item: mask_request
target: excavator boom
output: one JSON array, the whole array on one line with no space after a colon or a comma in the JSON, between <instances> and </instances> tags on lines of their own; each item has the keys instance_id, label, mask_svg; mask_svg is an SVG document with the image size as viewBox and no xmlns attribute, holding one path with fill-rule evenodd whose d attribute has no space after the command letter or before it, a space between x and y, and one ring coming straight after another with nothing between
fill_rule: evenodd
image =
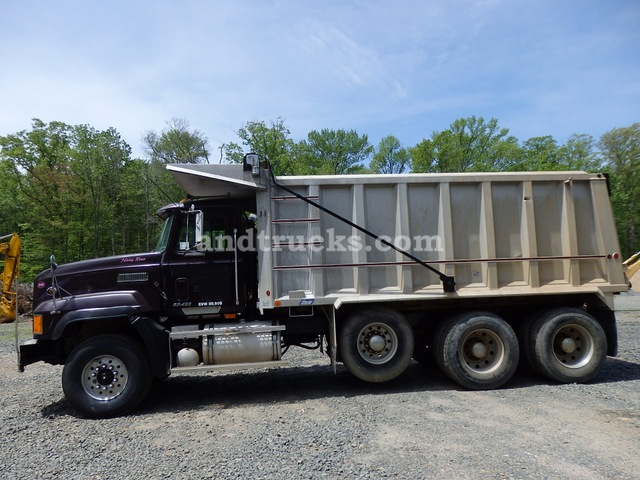
<instances>
[{"instance_id":1,"label":"excavator boom","mask_svg":"<svg viewBox=\"0 0 640 480\"><path fill-rule=\"evenodd\" d=\"M637 252L625 261L623 263L627 277L630 280L640 268L640 252Z\"/></svg>"},{"instance_id":2,"label":"excavator boom","mask_svg":"<svg viewBox=\"0 0 640 480\"><path fill-rule=\"evenodd\" d=\"M19 279L20 269L21 241L19 235L16 233L0 237L1 242L9 238L8 242L0 243L0 252L0 256L4 256L4 266L0 279L2 282L0 298L0 323L13 322L16 317L16 305L17 295L16 291L12 291L12 286L14 281Z\"/></svg>"}]
</instances>

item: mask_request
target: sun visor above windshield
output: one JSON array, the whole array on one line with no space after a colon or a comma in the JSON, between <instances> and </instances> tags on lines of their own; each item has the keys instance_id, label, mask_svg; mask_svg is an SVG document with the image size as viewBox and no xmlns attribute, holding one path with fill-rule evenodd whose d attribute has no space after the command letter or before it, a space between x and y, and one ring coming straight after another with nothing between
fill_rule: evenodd
<instances>
[{"instance_id":1,"label":"sun visor above windshield","mask_svg":"<svg viewBox=\"0 0 640 480\"><path fill-rule=\"evenodd\" d=\"M261 178L252 175L250 171L245 171L241 164L170 164L166 167L169 172L190 197L216 197L243 198L254 197L256 190L266 190L265 186L259 182Z\"/></svg>"}]
</instances>

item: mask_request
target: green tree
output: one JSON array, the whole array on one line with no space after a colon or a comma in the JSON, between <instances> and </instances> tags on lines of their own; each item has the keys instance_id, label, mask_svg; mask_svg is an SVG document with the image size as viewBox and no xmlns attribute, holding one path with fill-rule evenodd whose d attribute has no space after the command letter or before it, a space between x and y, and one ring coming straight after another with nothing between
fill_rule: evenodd
<instances>
[{"instance_id":1,"label":"green tree","mask_svg":"<svg viewBox=\"0 0 640 480\"><path fill-rule=\"evenodd\" d=\"M152 131L147 133L144 138L145 149L148 156L148 165L137 167L145 183L144 187L140 193L144 196L143 203L145 207L145 224L148 228L145 242L147 249L152 248L158 226L155 216L155 212L159 207L183 198L185 194L166 169L166 165L171 163L184 164L209 163L208 138L197 130L191 130L188 120L175 118L167 122L167 127L159 134Z\"/></svg>"},{"instance_id":2,"label":"green tree","mask_svg":"<svg viewBox=\"0 0 640 480\"><path fill-rule=\"evenodd\" d=\"M387 174L397 174L406 172L409 166L409 162L410 158L407 150L403 148L400 142L395 136L390 135L383 138L380 142L377 149L373 155L373 159L370 165L370 169L376 173Z\"/></svg>"},{"instance_id":3,"label":"green tree","mask_svg":"<svg viewBox=\"0 0 640 480\"><path fill-rule=\"evenodd\" d=\"M425 139L410 150L413 172L454 172L477 171L496 171L509 169L518 153L516 138L508 135L509 129L499 127L497 119L493 118L487 122L481 117L472 116L455 120L448 129L441 132L434 132L430 139Z\"/></svg>"},{"instance_id":4,"label":"green tree","mask_svg":"<svg viewBox=\"0 0 640 480\"><path fill-rule=\"evenodd\" d=\"M294 143L290 136L290 130L285 124L283 119L279 117L268 125L263 121L251 121L242 126L236 133L240 139L243 147L234 143L226 144L226 161L240 163L245 153L255 153L264 158L268 158L275 174L280 175L291 175L297 172L296 160L294 154Z\"/></svg>"},{"instance_id":5,"label":"green tree","mask_svg":"<svg viewBox=\"0 0 640 480\"><path fill-rule=\"evenodd\" d=\"M314 130L308 134L307 140L299 143L297 148L301 173L318 175L323 174L340 175L367 172L367 168L362 164L369 159L374 149L369 143L367 135L359 135L353 130L336 130L324 129L319 132Z\"/></svg>"},{"instance_id":6,"label":"green tree","mask_svg":"<svg viewBox=\"0 0 640 480\"><path fill-rule=\"evenodd\" d=\"M611 171L612 199L623 255L627 256L640 250L640 240L637 235L640 228L640 123L636 123L628 127L617 128L605 133L601 136L599 144L604 160Z\"/></svg>"},{"instance_id":7,"label":"green tree","mask_svg":"<svg viewBox=\"0 0 640 480\"><path fill-rule=\"evenodd\" d=\"M436 171L434 167L435 159L439 153L436 150L436 145L434 141L430 139L424 139L416 145L408 149L410 157L412 173L430 173ZM432 136L436 134L436 131Z\"/></svg>"},{"instance_id":8,"label":"green tree","mask_svg":"<svg viewBox=\"0 0 640 480\"><path fill-rule=\"evenodd\" d=\"M70 126L60 122L45 123L35 118L30 131L23 131L0 138L0 167L3 173L1 183L13 186L13 202L20 208L15 208L12 223L17 225L23 240L23 273L27 279L47 266L49 255L54 254L61 263L93 257L123 253L132 245L127 226L136 221L137 211L125 210L124 203L131 194L124 189L123 170L130 161L130 148L114 129L99 131L87 125Z\"/></svg>"},{"instance_id":9,"label":"green tree","mask_svg":"<svg viewBox=\"0 0 640 480\"><path fill-rule=\"evenodd\" d=\"M197 130L190 130L190 126L188 120L175 118L167 122L167 127L159 134L151 130L145 134L143 141L146 151L150 159L154 161L158 161L164 164L175 163L209 163L209 159L208 140L205 135Z\"/></svg>"},{"instance_id":10,"label":"green tree","mask_svg":"<svg viewBox=\"0 0 640 480\"><path fill-rule=\"evenodd\" d=\"M17 179L14 174L12 162L2 158L0 154L0 236L12 233L18 230L18 225L24 221L25 213L24 202L22 201Z\"/></svg>"},{"instance_id":11,"label":"green tree","mask_svg":"<svg viewBox=\"0 0 640 480\"><path fill-rule=\"evenodd\" d=\"M63 259L70 258L70 241L69 232L76 205L75 201L69 193L69 155L72 131L71 127L61 122L46 123L34 118L30 132L25 130L0 138L1 154L5 169L15 182L20 200L29 214L20 225L20 232L23 236L23 262L27 265L46 265L46 259L50 253L59 254ZM28 269L24 274L29 275Z\"/></svg>"},{"instance_id":12,"label":"green tree","mask_svg":"<svg viewBox=\"0 0 640 480\"><path fill-rule=\"evenodd\" d=\"M121 230L124 220L120 201L126 193L122 192L122 170L130 158L131 148L121 138L115 129L111 128L105 131L99 131L87 125L74 126L74 147L70 153L71 159L70 168L78 179L73 184L77 190L78 197L85 199L81 205L87 210L86 215L91 219L92 229L91 250L94 258L108 251L112 256L120 250L120 245L126 245L126 232ZM83 240L81 244L80 255L85 257ZM80 239L84 240L84 227L79 232Z\"/></svg>"},{"instance_id":13,"label":"green tree","mask_svg":"<svg viewBox=\"0 0 640 480\"><path fill-rule=\"evenodd\" d=\"M123 214L122 228L126 231L126 242L123 246L123 250L130 252L150 251L155 246L162 222L155 213L163 206L177 201L185 197L183 191L166 170L165 165L157 161L150 162L139 159L133 159L124 165L121 176L123 196L121 200L121 210Z\"/></svg>"},{"instance_id":14,"label":"green tree","mask_svg":"<svg viewBox=\"0 0 640 480\"><path fill-rule=\"evenodd\" d=\"M511 169L528 171L571 170L597 171L602 168L602 161L596 149L596 143L592 136L575 134L570 136L565 144L561 145L551 136L533 137L524 142L521 148L521 156L518 163Z\"/></svg>"},{"instance_id":15,"label":"green tree","mask_svg":"<svg viewBox=\"0 0 640 480\"><path fill-rule=\"evenodd\" d=\"M516 170L533 171L560 170L565 169L561 150L556 140L551 136L544 136L540 137L533 137L525 141L522 146L522 156L521 161Z\"/></svg>"},{"instance_id":16,"label":"green tree","mask_svg":"<svg viewBox=\"0 0 640 480\"><path fill-rule=\"evenodd\" d=\"M565 144L560 147L560 154L563 164L567 170L582 170L590 172L595 172L600 171L603 167L603 161L601 156L597 150L597 142L592 136L584 134L575 134L570 136Z\"/></svg>"}]
</instances>

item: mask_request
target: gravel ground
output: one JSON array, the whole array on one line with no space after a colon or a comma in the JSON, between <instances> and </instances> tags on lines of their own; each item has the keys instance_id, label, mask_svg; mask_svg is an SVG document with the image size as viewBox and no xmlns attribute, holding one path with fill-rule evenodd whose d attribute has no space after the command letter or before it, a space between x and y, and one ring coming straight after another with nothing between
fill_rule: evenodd
<instances>
[{"instance_id":1,"label":"gravel ground","mask_svg":"<svg viewBox=\"0 0 640 480\"><path fill-rule=\"evenodd\" d=\"M0 438L0 471L3 479L193 479L258 478L271 479L362 478L439 479L462 478L491 478L638 479L640 469L640 296L624 295L617 299L620 341L619 356L610 360L598 379L589 385L558 385L519 371L505 389L485 392L462 391L434 369L413 363L399 379L384 385L361 384L340 367L334 377L327 360L320 352L292 351L287 354L292 366L285 369L213 376L197 375L172 377L155 385L143 406L127 417L104 420L79 419L63 397L60 381L62 367L36 363L18 374L12 336L15 325L0 325ZM23 341L27 336L28 324L20 325Z\"/></svg>"}]
</instances>

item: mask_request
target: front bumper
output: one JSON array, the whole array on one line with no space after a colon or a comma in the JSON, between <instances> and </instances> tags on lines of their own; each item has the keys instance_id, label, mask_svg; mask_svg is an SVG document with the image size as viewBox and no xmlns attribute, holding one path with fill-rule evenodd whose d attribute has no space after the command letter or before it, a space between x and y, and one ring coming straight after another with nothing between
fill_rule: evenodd
<instances>
[{"instance_id":1,"label":"front bumper","mask_svg":"<svg viewBox=\"0 0 640 480\"><path fill-rule=\"evenodd\" d=\"M39 340L29 340L19 346L18 368L20 372L23 372L26 366L35 363L39 361L43 361L47 363L56 364L60 363L58 347L56 342Z\"/></svg>"}]
</instances>

